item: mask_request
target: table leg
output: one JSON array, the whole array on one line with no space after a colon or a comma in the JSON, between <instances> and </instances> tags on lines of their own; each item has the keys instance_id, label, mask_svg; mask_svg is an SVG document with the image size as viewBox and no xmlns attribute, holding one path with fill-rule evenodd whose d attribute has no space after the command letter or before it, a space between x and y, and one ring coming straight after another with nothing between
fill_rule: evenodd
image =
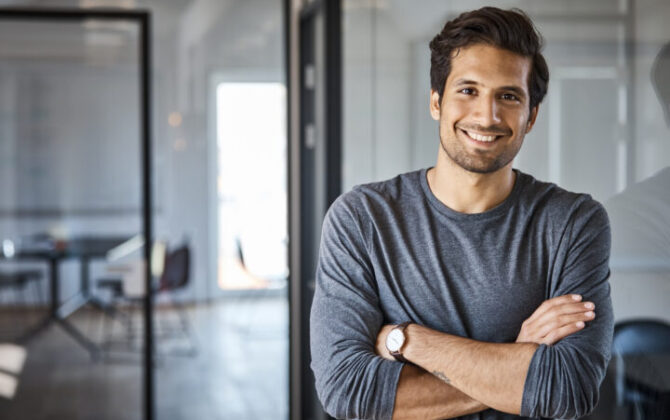
<instances>
[{"instance_id":1,"label":"table leg","mask_svg":"<svg viewBox=\"0 0 670 420\"><path fill-rule=\"evenodd\" d=\"M52 257L49 261L49 268L50 300L50 316L53 320L58 318L59 299L60 294L59 289L59 266L58 259Z\"/></svg>"},{"instance_id":2,"label":"table leg","mask_svg":"<svg viewBox=\"0 0 670 420\"><path fill-rule=\"evenodd\" d=\"M100 356L100 349L94 342L90 340L76 327L65 319L60 313L61 306L60 301L60 295L59 262L59 258L49 258L50 307L49 314L35 327L19 338L19 343L24 343L31 339L46 329L54 322L58 325L78 343L88 351L92 359L97 360Z\"/></svg>"},{"instance_id":3,"label":"table leg","mask_svg":"<svg viewBox=\"0 0 670 420\"><path fill-rule=\"evenodd\" d=\"M89 297L89 289L90 259L86 256L82 256L80 259L80 289L85 296Z\"/></svg>"},{"instance_id":4,"label":"table leg","mask_svg":"<svg viewBox=\"0 0 670 420\"><path fill-rule=\"evenodd\" d=\"M58 281L58 260L55 258L49 258L49 287L50 289L49 294L50 298L49 307L49 313L35 326L18 338L18 343L24 343L33 338L47 328L50 324L58 319L58 312L59 304L58 300L59 294Z\"/></svg>"},{"instance_id":5,"label":"table leg","mask_svg":"<svg viewBox=\"0 0 670 420\"><path fill-rule=\"evenodd\" d=\"M64 319L60 319L56 322L63 328L63 330L67 333L76 341L88 351L92 359L95 360L99 359L101 353L101 349L94 342L89 339L77 328L66 320Z\"/></svg>"},{"instance_id":6,"label":"table leg","mask_svg":"<svg viewBox=\"0 0 670 420\"><path fill-rule=\"evenodd\" d=\"M101 300L90 292L90 258L86 256L81 258L80 275L80 286L82 293L86 300L86 303L94 307L102 312L106 315L123 323L127 323L127 315L119 311L113 306Z\"/></svg>"}]
</instances>

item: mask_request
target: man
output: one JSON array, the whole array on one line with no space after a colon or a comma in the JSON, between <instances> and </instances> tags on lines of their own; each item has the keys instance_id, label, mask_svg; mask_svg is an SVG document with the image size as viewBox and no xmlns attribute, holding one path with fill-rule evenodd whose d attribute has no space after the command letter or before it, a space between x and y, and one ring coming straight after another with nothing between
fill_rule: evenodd
<instances>
[{"instance_id":1,"label":"man","mask_svg":"<svg viewBox=\"0 0 670 420\"><path fill-rule=\"evenodd\" d=\"M450 20L432 42L430 112L439 123L440 144L436 167L405 174L384 182L360 186L337 199L325 218L311 322L312 363L318 394L327 412L338 418L387 419L422 419L439 418L496 419L526 417L576 418L587 414L597 402L598 387L609 361L613 319L607 281L610 235L605 209L587 195L571 193L511 168L512 162L535 120L548 83L548 70L541 52L541 39L523 12L483 8Z\"/></svg>"}]
</instances>

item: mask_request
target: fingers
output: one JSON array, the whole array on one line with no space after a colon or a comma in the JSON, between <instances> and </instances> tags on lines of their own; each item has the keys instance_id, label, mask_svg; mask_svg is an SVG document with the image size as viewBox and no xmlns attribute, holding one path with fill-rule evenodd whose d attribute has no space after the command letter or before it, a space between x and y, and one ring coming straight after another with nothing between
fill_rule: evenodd
<instances>
[{"instance_id":1,"label":"fingers","mask_svg":"<svg viewBox=\"0 0 670 420\"><path fill-rule=\"evenodd\" d=\"M558 330L567 326L574 325L578 323L584 324L585 322L592 321L595 317L595 311L585 311L587 312L582 312L560 315L553 319L547 320L545 324L540 323L537 332L540 337L545 337L551 334L552 331Z\"/></svg>"},{"instance_id":2,"label":"fingers","mask_svg":"<svg viewBox=\"0 0 670 420\"><path fill-rule=\"evenodd\" d=\"M542 339L541 343L548 345L552 345L564 338L584 328L585 323L581 321L577 322L570 323L559 328L553 330Z\"/></svg>"},{"instance_id":3,"label":"fingers","mask_svg":"<svg viewBox=\"0 0 670 420\"><path fill-rule=\"evenodd\" d=\"M595 305L591 302L582 302L582 296L578 295L565 295L550 299L541 304L538 308L523 324L516 342L533 342L538 344L547 343L553 344L571 334L575 333L584 327L585 323L595 319Z\"/></svg>"},{"instance_id":4,"label":"fingers","mask_svg":"<svg viewBox=\"0 0 670 420\"><path fill-rule=\"evenodd\" d=\"M590 312L594 312L595 306L592 302L587 302L583 303L572 303L555 306L550 309L534 320L531 323L544 326L554 324L558 321L561 326L571 321L570 315L583 315ZM585 318L581 317L577 320L587 321L592 320L587 317ZM564 319L567 321L560 321Z\"/></svg>"},{"instance_id":5,"label":"fingers","mask_svg":"<svg viewBox=\"0 0 670 420\"><path fill-rule=\"evenodd\" d=\"M553 308L558 307L564 305L572 304L581 302L583 296L575 294L569 294L560 296L544 301L528 319L531 322L540 317L549 311Z\"/></svg>"}]
</instances>

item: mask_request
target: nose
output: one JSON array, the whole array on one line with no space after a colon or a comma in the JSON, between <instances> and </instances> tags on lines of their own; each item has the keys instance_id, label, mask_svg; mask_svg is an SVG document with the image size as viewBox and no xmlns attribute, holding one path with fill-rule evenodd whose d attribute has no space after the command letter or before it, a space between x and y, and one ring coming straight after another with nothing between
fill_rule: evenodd
<instances>
[{"instance_id":1,"label":"nose","mask_svg":"<svg viewBox=\"0 0 670 420\"><path fill-rule=\"evenodd\" d=\"M478 122L485 127L500 123L501 122L501 118L499 114L498 105L496 99L493 95L486 94L486 95L483 94L478 97L473 115Z\"/></svg>"}]
</instances>

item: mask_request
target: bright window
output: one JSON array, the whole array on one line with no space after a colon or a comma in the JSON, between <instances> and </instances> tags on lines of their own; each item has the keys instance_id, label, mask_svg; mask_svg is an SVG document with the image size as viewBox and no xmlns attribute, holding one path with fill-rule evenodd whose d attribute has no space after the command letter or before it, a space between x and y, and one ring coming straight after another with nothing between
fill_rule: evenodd
<instances>
[{"instance_id":1,"label":"bright window","mask_svg":"<svg viewBox=\"0 0 670 420\"><path fill-rule=\"evenodd\" d=\"M280 287L285 284L287 273L287 256L286 125L286 90L284 85L277 83L222 83L217 86L217 111L219 250L218 285L224 289L242 289Z\"/></svg>"}]
</instances>

